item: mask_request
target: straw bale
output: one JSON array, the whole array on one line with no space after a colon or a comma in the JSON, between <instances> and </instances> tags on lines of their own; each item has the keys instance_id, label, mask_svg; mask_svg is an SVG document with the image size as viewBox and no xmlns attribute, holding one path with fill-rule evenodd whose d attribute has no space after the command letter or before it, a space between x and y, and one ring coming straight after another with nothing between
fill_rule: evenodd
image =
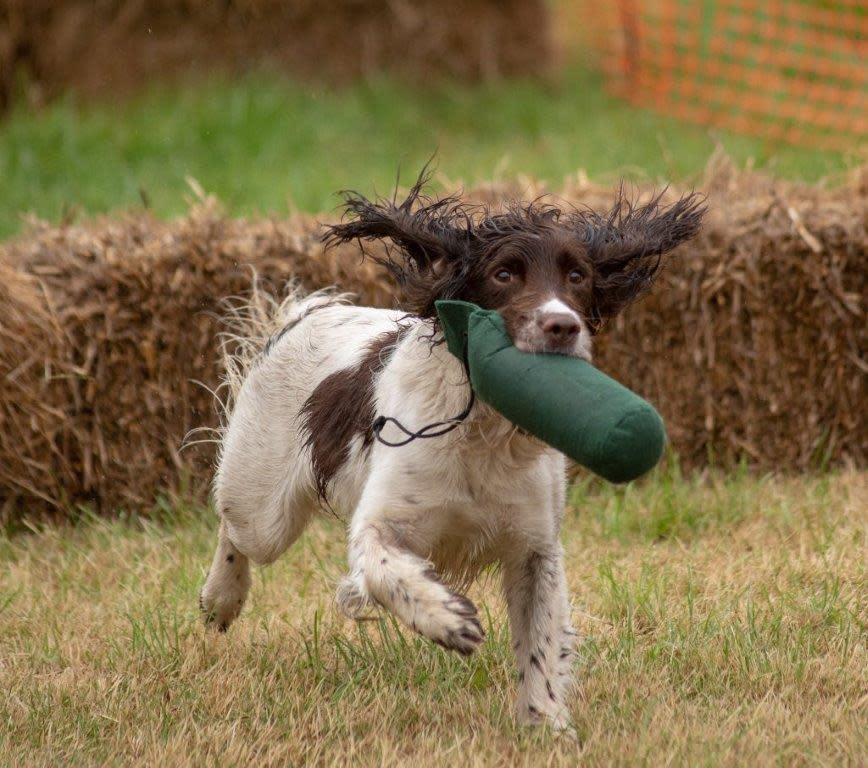
<instances>
[{"instance_id":1,"label":"straw bale","mask_svg":"<svg viewBox=\"0 0 868 768\"><path fill-rule=\"evenodd\" d=\"M263 283L277 293L292 276L308 287L335 284L352 285L364 302L388 305L392 298L378 273L351 248L322 253L313 218L248 222L229 220L209 201L171 225L141 214L79 227L40 227L26 237L0 248L3 282L0 294L0 399L0 516L11 517L49 505L61 509L80 503L103 509L147 507L159 492L186 489L199 497L209 481L210 450L179 451L186 432L215 421L214 390L221 376L217 337L225 299L249 291L254 267Z\"/></svg>"},{"instance_id":2,"label":"straw bale","mask_svg":"<svg viewBox=\"0 0 868 768\"><path fill-rule=\"evenodd\" d=\"M830 189L771 180L759 174L738 174L727 163L707 174L705 185L709 200L709 214L698 240L684 248L647 299L620 317L605 338L598 362L604 369L659 405L667 422L669 437L685 463L694 467L711 461L726 467L743 460L762 470L804 470L843 464L865 466L868 455L868 378L866 306L868 295L868 167L855 172L845 184Z\"/></svg>"},{"instance_id":3,"label":"straw bale","mask_svg":"<svg viewBox=\"0 0 868 768\"><path fill-rule=\"evenodd\" d=\"M113 0L0 0L0 108L20 82L20 69L27 73L33 98L43 98L70 89L89 96L105 96L132 91L154 81L192 73L243 72L262 65L314 80L344 81L389 70L414 79L448 76L474 79L506 75L538 74L546 70L550 61L549 8L543 0L425 0L414 2L387 0L332 0L328 2L268 0L234 0L222 3L199 0Z\"/></svg>"},{"instance_id":4,"label":"straw bale","mask_svg":"<svg viewBox=\"0 0 868 768\"><path fill-rule=\"evenodd\" d=\"M45 395L55 377L65 375L65 368L61 362L64 351L64 336L52 315L37 280L3 262L0 266L0 488L0 496L21 497L54 507L64 505L63 490L67 485L75 485L75 475L64 460L62 428L65 420L63 406L51 402Z\"/></svg>"},{"instance_id":5,"label":"straw bale","mask_svg":"<svg viewBox=\"0 0 868 768\"><path fill-rule=\"evenodd\" d=\"M213 444L179 451L188 430L218 423L212 392L220 382L219 318L225 298L249 291L253 268L275 292L293 275L308 289L332 285L358 293L362 302L393 307L397 296L390 282L352 246L324 253L318 240L316 219L305 216L246 221L229 219L208 199L178 221L165 223L140 214L76 226L37 226L32 232L0 247L0 507L7 517L84 503L106 511L147 508L159 493L182 490L202 499L211 471ZM725 467L742 460L759 469L789 471L844 464L865 467L868 454L866 299L868 295L868 166L831 188L776 181L717 162L700 185L708 193L709 213L702 235L674 255L653 292L617 319L598 340L597 365L660 407L675 449L689 467L713 461ZM574 177L560 189L561 198L601 208L613 200L612 190ZM495 202L520 193L533 196L545 188L529 182L521 185L483 185L470 193L471 198Z\"/></svg>"}]
</instances>

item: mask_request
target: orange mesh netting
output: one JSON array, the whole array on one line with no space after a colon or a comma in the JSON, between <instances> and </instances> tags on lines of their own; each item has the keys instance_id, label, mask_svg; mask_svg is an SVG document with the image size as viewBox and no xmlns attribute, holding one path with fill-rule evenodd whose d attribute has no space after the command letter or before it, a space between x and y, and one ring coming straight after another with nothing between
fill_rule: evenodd
<instances>
[{"instance_id":1,"label":"orange mesh netting","mask_svg":"<svg viewBox=\"0 0 868 768\"><path fill-rule=\"evenodd\" d=\"M611 89L638 105L650 106L682 119L791 143L838 150L853 148L868 136L868 3L860 0L622 0L609 4L583 2L590 25L585 31L586 41L598 52Z\"/></svg>"}]
</instances>

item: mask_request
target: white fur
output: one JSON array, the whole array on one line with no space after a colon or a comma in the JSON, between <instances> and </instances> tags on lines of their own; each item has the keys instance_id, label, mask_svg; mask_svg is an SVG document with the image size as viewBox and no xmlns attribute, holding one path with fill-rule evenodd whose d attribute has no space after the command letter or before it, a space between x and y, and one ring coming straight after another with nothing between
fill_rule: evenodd
<instances>
[{"instance_id":1,"label":"white fur","mask_svg":"<svg viewBox=\"0 0 868 768\"><path fill-rule=\"evenodd\" d=\"M563 301L557 298L553 297L539 307L538 312L541 316L548 314L566 314L577 320L579 319L579 315Z\"/></svg>"},{"instance_id":2,"label":"white fur","mask_svg":"<svg viewBox=\"0 0 868 768\"><path fill-rule=\"evenodd\" d=\"M360 616L372 605L380 605L423 636L466 654L484 639L475 607L453 590L465 585L488 563L500 564L520 678L518 709L520 721L564 726L574 640L559 535L565 502L565 457L519 431L493 410L478 402L465 422L449 434L395 448L354 438L349 458L335 476L328 498L331 507L348 522L348 574L338 587L338 604L349 616ZM319 506L299 418L300 408L321 381L331 373L356 364L371 340L402 323L408 327L374 385L376 413L396 417L410 430L453 417L466 407L470 390L462 366L443 345L430 345L430 325L397 312L350 306L321 306L298 322L248 369L225 430L214 488L215 502L222 519L219 547L202 594L203 611L224 629L236 616L246 593L247 558L256 563L271 563L294 542ZM282 320L301 317L324 298L318 295L283 307ZM389 424L382 435L393 440L403 437Z\"/></svg>"},{"instance_id":3,"label":"white fur","mask_svg":"<svg viewBox=\"0 0 868 768\"><path fill-rule=\"evenodd\" d=\"M567 315L578 322L579 330L568 349L561 353L587 360L592 361L592 336L584 318L558 297L552 296L539 305L523 327L519 331L515 344L517 348L523 351L533 353L548 351L550 342L540 325L548 315Z\"/></svg>"}]
</instances>

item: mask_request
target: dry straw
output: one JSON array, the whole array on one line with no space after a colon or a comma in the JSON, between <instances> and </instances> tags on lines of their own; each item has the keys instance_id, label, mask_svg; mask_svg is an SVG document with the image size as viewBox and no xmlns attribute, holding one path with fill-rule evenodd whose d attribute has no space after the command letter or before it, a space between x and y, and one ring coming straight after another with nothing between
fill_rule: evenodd
<instances>
[{"instance_id":1,"label":"dry straw","mask_svg":"<svg viewBox=\"0 0 868 768\"><path fill-rule=\"evenodd\" d=\"M165 224L144 215L58 228L42 225L0 249L0 508L6 519L84 503L105 511L148 508L159 493L185 490L202 498L210 478L214 447L207 443L180 452L188 430L216 425L218 413L212 393L221 378L219 331L226 298L249 292L254 268L264 284L277 292L292 275L311 289L336 284L371 304L393 306L394 286L352 247L323 253L314 219L307 217L242 221L227 219L213 200L204 199L179 221ZM725 466L742 459L763 470L802 470L827 463L865 465L868 449L865 300L868 269L868 167L853 172L843 184L828 188L775 181L716 161L701 184L709 196L709 215L702 236L676 254L651 296L629 310L600 338L598 365L657 405L665 417L673 446L690 467L712 459ZM574 180L560 192L568 201L599 207L611 202L613 190ZM518 190L496 184L473 191L469 197L498 201Z\"/></svg>"},{"instance_id":2,"label":"dry straw","mask_svg":"<svg viewBox=\"0 0 868 768\"><path fill-rule=\"evenodd\" d=\"M344 81L386 71L426 81L447 76L474 79L513 74L526 76L545 72L551 59L548 4L540 0L421 0L395 3L389 0L333 0L325 3L312 0L234 0L218 3L207 0L0 0L0 110L22 95L36 101L71 90L87 96L110 95L141 89L142 84L193 73L212 76L215 71L232 72L267 67L316 80ZM123 66L118 66L118 52L123 54Z\"/></svg>"}]
</instances>

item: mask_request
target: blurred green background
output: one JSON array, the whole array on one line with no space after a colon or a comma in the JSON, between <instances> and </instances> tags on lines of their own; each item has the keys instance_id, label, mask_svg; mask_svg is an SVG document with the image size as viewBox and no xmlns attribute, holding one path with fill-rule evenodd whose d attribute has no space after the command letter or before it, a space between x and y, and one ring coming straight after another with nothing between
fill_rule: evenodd
<instances>
[{"instance_id":1,"label":"blurred green background","mask_svg":"<svg viewBox=\"0 0 868 768\"><path fill-rule=\"evenodd\" d=\"M119 104L78 104L70 96L36 110L19 105L0 123L0 236L9 236L22 228L22 214L32 213L52 221L145 205L162 217L184 212L190 189L184 178L193 176L208 192L216 194L233 214L285 212L291 205L307 211L327 211L336 205L335 191L349 187L386 192L394 183L399 165L406 180L436 151L436 165L443 178L466 183L525 174L558 185L565 176L583 169L593 178L640 177L692 180L701 170L718 142L739 163L751 162L785 176L814 180L844 168L855 161L839 153L790 147L677 122L647 110L636 109L606 93L600 76L575 64L548 81L505 79L476 85L441 83L424 90L386 77L337 88L301 84L271 73L153 88Z\"/></svg>"}]
</instances>

